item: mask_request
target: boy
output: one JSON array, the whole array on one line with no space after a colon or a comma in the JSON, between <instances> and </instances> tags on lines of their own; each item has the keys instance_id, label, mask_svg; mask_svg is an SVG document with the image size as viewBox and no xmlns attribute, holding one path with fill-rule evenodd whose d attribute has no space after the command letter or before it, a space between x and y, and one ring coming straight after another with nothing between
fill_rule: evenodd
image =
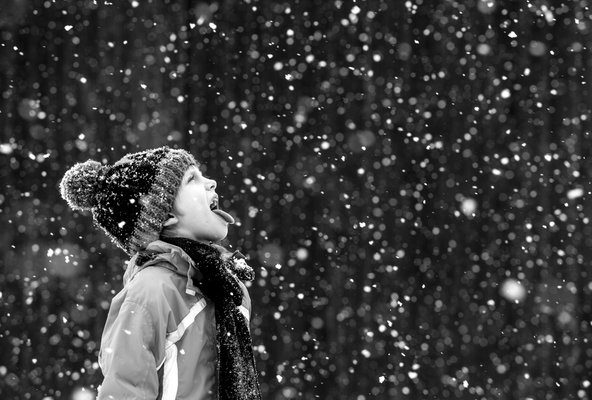
<instances>
[{"instance_id":1,"label":"boy","mask_svg":"<svg viewBox=\"0 0 592 400\"><path fill-rule=\"evenodd\" d=\"M239 252L232 254L214 243L224 239L234 218L219 208L216 182L203 176L194 157L186 151L162 147L127 155L112 166L104 165L92 160L76 165L66 172L60 185L61 195L74 210L92 210L94 221L131 257L124 276L124 288L113 299L102 338L99 362L105 378L99 390L98 399L261 399L248 324L250 313L250 298L242 281L254 279L254 274Z\"/></svg>"}]
</instances>

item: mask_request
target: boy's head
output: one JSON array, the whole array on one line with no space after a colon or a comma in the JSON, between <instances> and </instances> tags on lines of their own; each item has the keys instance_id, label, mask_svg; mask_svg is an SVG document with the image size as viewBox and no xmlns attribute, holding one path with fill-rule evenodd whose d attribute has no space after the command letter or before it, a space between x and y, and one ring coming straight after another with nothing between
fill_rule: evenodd
<instances>
[{"instance_id":1,"label":"boy's head","mask_svg":"<svg viewBox=\"0 0 592 400\"><path fill-rule=\"evenodd\" d=\"M164 228L176 233L178 226L186 227L191 223L200 222L190 211L192 206L198 211L198 202L212 201L217 197L214 191L216 182L203 178L201 184L207 192L199 199L192 195L182 195L188 183L188 176L199 173L199 164L192 155L185 151L163 147L127 155L112 166L104 165L92 160L77 164L67 171L62 180L60 186L62 196L74 210L92 210L94 221L113 239L115 243L130 255L145 248L149 243L159 238ZM220 210L214 210L220 216L218 222L232 223L232 217ZM209 217L215 214L208 207ZM180 231L186 236L195 233ZM213 182L209 189L205 189L209 182ZM183 202L181 197L190 199ZM191 205L191 199L196 203ZM203 239L198 237L191 237L195 239Z\"/></svg>"}]
</instances>

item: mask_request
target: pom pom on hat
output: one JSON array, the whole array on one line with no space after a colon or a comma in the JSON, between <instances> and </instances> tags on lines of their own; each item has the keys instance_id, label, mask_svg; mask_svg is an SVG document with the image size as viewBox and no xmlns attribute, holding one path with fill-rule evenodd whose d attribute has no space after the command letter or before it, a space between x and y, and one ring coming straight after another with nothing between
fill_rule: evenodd
<instances>
[{"instance_id":1,"label":"pom pom on hat","mask_svg":"<svg viewBox=\"0 0 592 400\"><path fill-rule=\"evenodd\" d=\"M62 197L66 200L72 209L77 210L86 210L91 209L96 206L96 195L99 189L100 182L104 168L101 163L93 160L89 160L83 163L79 163L75 165L66 172L60 184L60 189Z\"/></svg>"}]
</instances>

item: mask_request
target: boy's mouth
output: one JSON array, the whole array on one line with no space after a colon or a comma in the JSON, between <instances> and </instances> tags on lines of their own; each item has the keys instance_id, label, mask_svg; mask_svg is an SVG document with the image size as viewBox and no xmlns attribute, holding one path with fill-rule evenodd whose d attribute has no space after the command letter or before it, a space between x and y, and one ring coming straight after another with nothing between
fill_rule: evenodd
<instances>
[{"instance_id":1,"label":"boy's mouth","mask_svg":"<svg viewBox=\"0 0 592 400\"><path fill-rule=\"evenodd\" d=\"M228 224L234 224L235 222L234 218L229 214L219 208L219 200L217 196L212 199L212 200L210 204L210 210L225 221Z\"/></svg>"}]
</instances>

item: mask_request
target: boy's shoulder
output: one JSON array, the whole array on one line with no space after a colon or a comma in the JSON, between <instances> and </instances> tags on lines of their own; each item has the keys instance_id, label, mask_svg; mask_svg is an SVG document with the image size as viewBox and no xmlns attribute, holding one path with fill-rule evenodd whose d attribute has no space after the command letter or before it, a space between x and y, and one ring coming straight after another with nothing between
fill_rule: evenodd
<instances>
[{"instance_id":1,"label":"boy's shoulder","mask_svg":"<svg viewBox=\"0 0 592 400\"><path fill-rule=\"evenodd\" d=\"M150 284L150 281L154 280L159 281L158 277L159 278L168 278L173 275L177 275L175 271L170 268L169 267L167 262L162 261L162 262L155 263L145 267L141 268L135 273L133 279L128 283L131 284L140 281L146 284Z\"/></svg>"},{"instance_id":2,"label":"boy's shoulder","mask_svg":"<svg viewBox=\"0 0 592 400\"><path fill-rule=\"evenodd\" d=\"M167 267L166 263L159 263L140 269L127 284L124 289L127 293L126 298L140 300L149 302L156 301L161 298L179 297L184 290L186 278L173 271Z\"/></svg>"}]
</instances>

